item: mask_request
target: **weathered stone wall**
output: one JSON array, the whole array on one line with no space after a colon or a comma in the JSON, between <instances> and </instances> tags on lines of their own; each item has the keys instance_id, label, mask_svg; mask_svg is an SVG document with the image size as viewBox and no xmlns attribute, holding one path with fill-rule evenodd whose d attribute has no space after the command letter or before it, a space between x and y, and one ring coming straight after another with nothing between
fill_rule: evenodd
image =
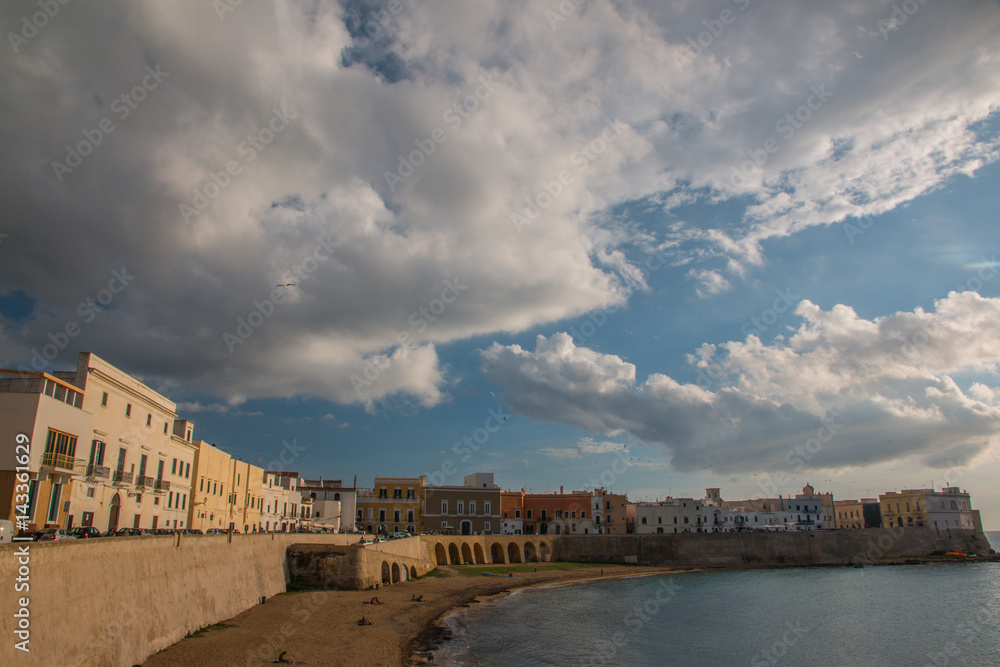
<instances>
[{"instance_id":1,"label":"weathered stone wall","mask_svg":"<svg viewBox=\"0 0 1000 667\"><path fill-rule=\"evenodd\" d=\"M5 584L0 595L0 633L5 639L0 648L0 664L46 667L66 665L128 667L141 662L149 655L182 639L186 634L234 616L266 598L286 590L286 549L306 537L311 542L337 543L356 536L337 535L254 534L229 536L173 536L18 543L0 546L0 580ZM12 616L20 596L30 597L30 653L26 654L14 648ZM18 593L13 590L18 568L17 548L29 544L30 591Z\"/></svg>"}]
</instances>

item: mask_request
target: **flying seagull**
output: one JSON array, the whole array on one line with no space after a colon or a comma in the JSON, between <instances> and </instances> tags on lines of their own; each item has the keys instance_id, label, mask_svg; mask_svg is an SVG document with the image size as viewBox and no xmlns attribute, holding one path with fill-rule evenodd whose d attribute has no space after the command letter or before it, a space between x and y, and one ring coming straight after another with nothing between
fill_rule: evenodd
<instances>
[{"instance_id":1,"label":"flying seagull","mask_svg":"<svg viewBox=\"0 0 1000 667\"><path fill-rule=\"evenodd\" d=\"M289 283L287 284L279 284L275 285L278 287L282 287L286 289L289 287L294 286L296 285L293 283Z\"/></svg>"}]
</instances>

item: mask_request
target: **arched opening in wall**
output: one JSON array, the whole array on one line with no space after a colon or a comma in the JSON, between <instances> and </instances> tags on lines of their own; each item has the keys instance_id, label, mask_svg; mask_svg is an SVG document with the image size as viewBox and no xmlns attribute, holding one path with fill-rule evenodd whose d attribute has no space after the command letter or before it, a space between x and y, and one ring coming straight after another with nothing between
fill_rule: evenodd
<instances>
[{"instance_id":1,"label":"arched opening in wall","mask_svg":"<svg viewBox=\"0 0 1000 667\"><path fill-rule=\"evenodd\" d=\"M494 542L491 547L491 559L493 563L502 564L506 562L504 555L504 550L501 544Z\"/></svg>"},{"instance_id":2,"label":"arched opening in wall","mask_svg":"<svg viewBox=\"0 0 1000 667\"><path fill-rule=\"evenodd\" d=\"M435 559L436 565L447 565L448 561L446 551L444 545L438 542L435 546Z\"/></svg>"},{"instance_id":3,"label":"arched opening in wall","mask_svg":"<svg viewBox=\"0 0 1000 667\"><path fill-rule=\"evenodd\" d=\"M462 544L462 563L466 564L474 563L471 549L468 543Z\"/></svg>"},{"instance_id":4,"label":"arched opening in wall","mask_svg":"<svg viewBox=\"0 0 1000 667\"><path fill-rule=\"evenodd\" d=\"M472 522L464 519L461 523L461 531L460 531L462 535L472 535Z\"/></svg>"},{"instance_id":5,"label":"arched opening in wall","mask_svg":"<svg viewBox=\"0 0 1000 667\"><path fill-rule=\"evenodd\" d=\"M391 583L400 583L400 569L398 563L393 563L391 567Z\"/></svg>"},{"instance_id":6,"label":"arched opening in wall","mask_svg":"<svg viewBox=\"0 0 1000 667\"><path fill-rule=\"evenodd\" d=\"M486 562L483 548L481 544L477 543L474 546L474 553L475 563L479 564L483 564Z\"/></svg>"},{"instance_id":7,"label":"arched opening in wall","mask_svg":"<svg viewBox=\"0 0 1000 667\"><path fill-rule=\"evenodd\" d=\"M406 582L409 578L409 571L405 565L400 568L400 582Z\"/></svg>"},{"instance_id":8,"label":"arched opening in wall","mask_svg":"<svg viewBox=\"0 0 1000 667\"><path fill-rule=\"evenodd\" d=\"M530 542L526 542L524 546L524 562L537 562L538 558L534 544Z\"/></svg>"},{"instance_id":9,"label":"arched opening in wall","mask_svg":"<svg viewBox=\"0 0 1000 667\"><path fill-rule=\"evenodd\" d=\"M412 579L416 579L418 576L415 566L411 566L409 572L411 580Z\"/></svg>"},{"instance_id":10,"label":"arched opening in wall","mask_svg":"<svg viewBox=\"0 0 1000 667\"><path fill-rule=\"evenodd\" d=\"M391 573L390 568L387 562L383 561L381 566L382 584L387 585L391 583Z\"/></svg>"},{"instance_id":11,"label":"arched opening in wall","mask_svg":"<svg viewBox=\"0 0 1000 667\"><path fill-rule=\"evenodd\" d=\"M366 531L369 534L373 533L372 532L372 526L370 523L368 526L367 524Z\"/></svg>"},{"instance_id":12,"label":"arched opening in wall","mask_svg":"<svg viewBox=\"0 0 1000 667\"><path fill-rule=\"evenodd\" d=\"M456 544L452 543L448 546L449 562L452 564L461 564L461 560L458 548Z\"/></svg>"},{"instance_id":13,"label":"arched opening in wall","mask_svg":"<svg viewBox=\"0 0 1000 667\"><path fill-rule=\"evenodd\" d=\"M903 522L902 517L898 517L897 520L897 525L898 527L902 527L903 526Z\"/></svg>"},{"instance_id":14,"label":"arched opening in wall","mask_svg":"<svg viewBox=\"0 0 1000 667\"><path fill-rule=\"evenodd\" d=\"M521 559L520 551L516 543L511 542L508 546L508 559L510 563L518 563L522 562Z\"/></svg>"},{"instance_id":15,"label":"arched opening in wall","mask_svg":"<svg viewBox=\"0 0 1000 667\"><path fill-rule=\"evenodd\" d=\"M111 501L111 505L109 517L108 532L113 532L117 530L119 521L121 500L119 493L115 493Z\"/></svg>"},{"instance_id":16,"label":"arched opening in wall","mask_svg":"<svg viewBox=\"0 0 1000 667\"><path fill-rule=\"evenodd\" d=\"M544 542L539 543L539 548L540 560L543 562L549 562L551 559L550 549L548 544Z\"/></svg>"}]
</instances>

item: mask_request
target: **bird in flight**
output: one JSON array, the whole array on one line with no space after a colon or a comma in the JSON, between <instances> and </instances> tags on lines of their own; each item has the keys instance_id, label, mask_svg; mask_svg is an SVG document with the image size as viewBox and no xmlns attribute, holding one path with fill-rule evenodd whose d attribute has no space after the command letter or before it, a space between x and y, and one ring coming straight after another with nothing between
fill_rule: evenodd
<instances>
[{"instance_id":1,"label":"bird in flight","mask_svg":"<svg viewBox=\"0 0 1000 667\"><path fill-rule=\"evenodd\" d=\"M294 286L296 285L293 283L289 283L287 284L279 284L275 285L278 287L282 287L286 289L289 287Z\"/></svg>"}]
</instances>

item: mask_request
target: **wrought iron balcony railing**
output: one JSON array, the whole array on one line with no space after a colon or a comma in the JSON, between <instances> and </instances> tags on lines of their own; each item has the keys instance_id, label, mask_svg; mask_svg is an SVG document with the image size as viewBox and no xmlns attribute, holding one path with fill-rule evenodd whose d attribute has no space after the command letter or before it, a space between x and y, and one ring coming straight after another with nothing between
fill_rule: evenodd
<instances>
[{"instance_id":1,"label":"wrought iron balcony railing","mask_svg":"<svg viewBox=\"0 0 1000 667\"><path fill-rule=\"evenodd\" d=\"M155 480L153 477L145 475L140 475L136 477L136 481L135 483L137 487L153 488Z\"/></svg>"},{"instance_id":2,"label":"wrought iron balcony railing","mask_svg":"<svg viewBox=\"0 0 1000 667\"><path fill-rule=\"evenodd\" d=\"M106 466L96 465L88 465L87 470L87 476L92 478L107 479L110 474L110 468Z\"/></svg>"},{"instance_id":3,"label":"wrought iron balcony railing","mask_svg":"<svg viewBox=\"0 0 1000 667\"><path fill-rule=\"evenodd\" d=\"M168 491L170 488L170 482L162 479L155 480L155 491Z\"/></svg>"},{"instance_id":4,"label":"wrought iron balcony railing","mask_svg":"<svg viewBox=\"0 0 1000 667\"><path fill-rule=\"evenodd\" d=\"M133 474L131 471L115 470L112 477L112 481L115 485L122 486L131 484L133 479Z\"/></svg>"}]
</instances>

